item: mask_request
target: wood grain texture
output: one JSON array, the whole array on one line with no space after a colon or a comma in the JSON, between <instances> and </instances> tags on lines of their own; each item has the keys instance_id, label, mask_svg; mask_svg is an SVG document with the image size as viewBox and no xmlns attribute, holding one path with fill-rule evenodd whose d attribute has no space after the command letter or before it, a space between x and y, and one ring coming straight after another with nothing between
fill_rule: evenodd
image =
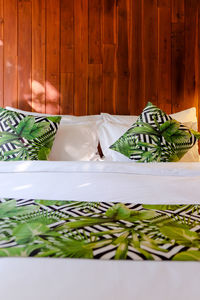
<instances>
[{"instance_id":1,"label":"wood grain texture","mask_svg":"<svg viewBox=\"0 0 200 300\"><path fill-rule=\"evenodd\" d=\"M102 62L102 53L101 36L102 32L101 27L101 12L102 8L101 1L97 0L89 0L89 8L88 6L89 12L88 35L89 39L88 44L89 42L89 47L88 51L89 55L88 60L89 60L89 64L101 64Z\"/></svg>"},{"instance_id":2,"label":"wood grain texture","mask_svg":"<svg viewBox=\"0 0 200 300\"><path fill-rule=\"evenodd\" d=\"M140 114L147 101L151 101L159 106L168 113L182 110L194 106L200 111L200 1L195 0L57 0L0 0L0 106L10 105L24 109L40 112L82 115L104 112L122 114Z\"/></svg>"},{"instance_id":3,"label":"wood grain texture","mask_svg":"<svg viewBox=\"0 0 200 300\"><path fill-rule=\"evenodd\" d=\"M3 96L4 87L3 89L4 75L4 55L3 34L4 30L3 25L4 21L3 16L3 8L4 0L0 0L0 105L2 106L4 105L3 101L4 95Z\"/></svg>"},{"instance_id":4,"label":"wood grain texture","mask_svg":"<svg viewBox=\"0 0 200 300\"><path fill-rule=\"evenodd\" d=\"M171 27L170 18L171 20L170 0L165 0L165 2L160 2L160 6L158 10L158 106L166 112L170 113L172 108L171 101L171 36L170 38L171 31Z\"/></svg>"},{"instance_id":5,"label":"wood grain texture","mask_svg":"<svg viewBox=\"0 0 200 300\"><path fill-rule=\"evenodd\" d=\"M132 36L131 43L131 49L132 57L131 55L130 76L130 113L139 115L143 108L145 104L144 97L144 57L143 26L143 10L142 1L132 1L132 25L131 38Z\"/></svg>"},{"instance_id":6,"label":"wood grain texture","mask_svg":"<svg viewBox=\"0 0 200 300\"><path fill-rule=\"evenodd\" d=\"M46 112L49 113L60 114L60 1L50 0L46 0Z\"/></svg>"},{"instance_id":7,"label":"wood grain texture","mask_svg":"<svg viewBox=\"0 0 200 300\"><path fill-rule=\"evenodd\" d=\"M152 103L157 104L158 98L158 17L157 0L143 0L143 12L144 16L143 20L144 50L144 71L145 69L144 75L145 87L144 85L145 93L145 99L150 100Z\"/></svg>"},{"instance_id":8,"label":"wood grain texture","mask_svg":"<svg viewBox=\"0 0 200 300\"><path fill-rule=\"evenodd\" d=\"M185 64L185 40L184 23L176 23L172 24L172 112L174 112L178 111L182 109L182 105L184 98L184 86ZM188 106L190 106L190 103L188 103Z\"/></svg>"},{"instance_id":9,"label":"wood grain texture","mask_svg":"<svg viewBox=\"0 0 200 300\"><path fill-rule=\"evenodd\" d=\"M60 114L73 114L74 112L73 108L74 102L74 1L64 0L60 4L60 9L61 13L60 18L60 29L61 27L60 37L61 41L60 42L60 72L61 76L60 87Z\"/></svg>"},{"instance_id":10,"label":"wood grain texture","mask_svg":"<svg viewBox=\"0 0 200 300\"><path fill-rule=\"evenodd\" d=\"M171 0L172 2L172 23L184 23L184 11L185 9L184 4L185 4L184 0Z\"/></svg>"},{"instance_id":11,"label":"wood grain texture","mask_svg":"<svg viewBox=\"0 0 200 300\"><path fill-rule=\"evenodd\" d=\"M102 83L102 65L100 64L91 64L90 63L88 72L89 72L88 91L89 102L88 103L88 113L91 114L99 114L101 111L101 97L102 89L101 91Z\"/></svg>"},{"instance_id":12,"label":"wood grain texture","mask_svg":"<svg viewBox=\"0 0 200 300\"><path fill-rule=\"evenodd\" d=\"M18 39L21 43L18 43L18 108L28 110L32 107L32 4L31 0L19 0L18 3Z\"/></svg>"},{"instance_id":13,"label":"wood grain texture","mask_svg":"<svg viewBox=\"0 0 200 300\"><path fill-rule=\"evenodd\" d=\"M118 0L103 0L103 25L103 43L106 44L115 44L116 42L116 7L116 1Z\"/></svg>"},{"instance_id":14,"label":"wood grain texture","mask_svg":"<svg viewBox=\"0 0 200 300\"><path fill-rule=\"evenodd\" d=\"M197 37L196 54L196 65L195 63L197 78L197 90L196 90L198 102L197 110L198 124L198 128L200 128L200 117L199 119L200 113L200 99L199 101L200 93L200 58L199 60L200 56L200 6L199 4L198 11L197 28ZM200 142L199 145L200 147Z\"/></svg>"},{"instance_id":15,"label":"wood grain texture","mask_svg":"<svg viewBox=\"0 0 200 300\"><path fill-rule=\"evenodd\" d=\"M127 0L118 0L117 15L117 51L117 78L116 101L116 113L119 114L129 114L128 96L129 88L129 77L130 79L129 65L128 36L128 28L127 5Z\"/></svg>"},{"instance_id":16,"label":"wood grain texture","mask_svg":"<svg viewBox=\"0 0 200 300\"><path fill-rule=\"evenodd\" d=\"M45 29L46 5L45 0L32 0L32 111L41 111L43 114L45 111L45 72L45 40L46 34Z\"/></svg>"},{"instance_id":17,"label":"wood grain texture","mask_svg":"<svg viewBox=\"0 0 200 300\"><path fill-rule=\"evenodd\" d=\"M17 70L18 64L17 55L18 43L17 32L18 24L17 19L18 21L18 5L17 0L12 0L10 1L4 1L4 34L3 38L4 50L4 100L4 106L8 105L11 106L18 107L18 81Z\"/></svg>"},{"instance_id":18,"label":"wood grain texture","mask_svg":"<svg viewBox=\"0 0 200 300\"><path fill-rule=\"evenodd\" d=\"M198 100L196 96L195 98L195 94L197 86L197 80L196 76L197 76L195 67L196 59L195 52L197 41L197 37L196 33L197 29L197 24L198 12L195 6L196 5L191 5L191 0L185 0L185 65L184 88L184 100L182 104L182 106L187 108L189 102L191 106L198 106Z\"/></svg>"},{"instance_id":19,"label":"wood grain texture","mask_svg":"<svg viewBox=\"0 0 200 300\"><path fill-rule=\"evenodd\" d=\"M88 0L74 0L75 7L74 16L74 22L75 26L74 28L75 34L74 32L75 37L74 66L74 73L75 77L74 84L74 113L78 115L83 115L87 114L88 110Z\"/></svg>"}]
</instances>

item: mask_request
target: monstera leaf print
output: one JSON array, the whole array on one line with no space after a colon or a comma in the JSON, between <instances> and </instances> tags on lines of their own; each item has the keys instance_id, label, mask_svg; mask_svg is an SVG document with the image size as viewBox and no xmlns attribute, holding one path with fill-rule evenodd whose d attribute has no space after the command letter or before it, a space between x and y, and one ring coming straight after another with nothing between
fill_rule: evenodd
<instances>
[{"instance_id":1,"label":"monstera leaf print","mask_svg":"<svg viewBox=\"0 0 200 300\"><path fill-rule=\"evenodd\" d=\"M50 127L50 123L46 122L42 121L44 122L37 123L35 122L35 118L30 116L27 116L20 122L16 128L16 129L11 125L9 125L16 133L19 137L19 138L23 138L23 137L29 141L34 140L32 139L38 138L44 134L49 128Z\"/></svg>"},{"instance_id":2,"label":"monstera leaf print","mask_svg":"<svg viewBox=\"0 0 200 300\"><path fill-rule=\"evenodd\" d=\"M45 118L29 116L25 116L21 114L14 112L8 111L4 109L0 109L0 129L1 127L0 136L0 160L34 160L32 159L40 160L46 160L49 154L52 147L56 132L61 118L59 117L51 117Z\"/></svg>"},{"instance_id":3,"label":"monstera leaf print","mask_svg":"<svg viewBox=\"0 0 200 300\"><path fill-rule=\"evenodd\" d=\"M121 153L131 159L133 159L139 162L151 162L155 161L159 162L172 161L177 161L195 144L196 140L200 138L200 133L194 131L189 129L177 121L172 119L157 107L150 103L148 103L142 114L139 117L136 123L132 125L133 126L109 148L113 150Z\"/></svg>"},{"instance_id":4,"label":"monstera leaf print","mask_svg":"<svg viewBox=\"0 0 200 300\"><path fill-rule=\"evenodd\" d=\"M168 260L200 260L200 235L198 231L200 224L200 205L148 205L113 203L77 202L73 201L27 200L2 199L0 205L0 256L64 257L75 258L129 259Z\"/></svg>"},{"instance_id":5,"label":"monstera leaf print","mask_svg":"<svg viewBox=\"0 0 200 300\"><path fill-rule=\"evenodd\" d=\"M174 120L170 120L160 125L155 121L156 128L152 126L147 123L141 122L135 122L138 127L134 127L131 131L132 134L136 134L149 135L151 138L153 143L148 143L140 141L136 138L135 141L137 151L141 151L141 161L148 161L150 162L155 160L157 161L161 161L164 159L170 161L178 161L182 157L185 152L185 150L177 152L176 149L176 143L188 143L191 137L191 135L189 131L180 130L180 123ZM148 151L142 151L141 147L148 148ZM163 137L167 143L163 146Z\"/></svg>"}]
</instances>

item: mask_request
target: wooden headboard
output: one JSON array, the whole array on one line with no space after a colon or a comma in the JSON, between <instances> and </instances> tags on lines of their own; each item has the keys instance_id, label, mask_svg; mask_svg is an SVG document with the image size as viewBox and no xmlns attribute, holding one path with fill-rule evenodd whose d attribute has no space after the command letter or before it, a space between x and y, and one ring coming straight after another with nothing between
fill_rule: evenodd
<instances>
[{"instance_id":1,"label":"wooden headboard","mask_svg":"<svg viewBox=\"0 0 200 300\"><path fill-rule=\"evenodd\" d=\"M199 62L200 52L200 1L195 0L52 0L0 0L0 106L12 105L21 109L41 112L82 115L103 112L122 114L138 114L149 99L167 112L173 112L193 106L200 108L199 100L200 86L200 66Z\"/></svg>"}]
</instances>

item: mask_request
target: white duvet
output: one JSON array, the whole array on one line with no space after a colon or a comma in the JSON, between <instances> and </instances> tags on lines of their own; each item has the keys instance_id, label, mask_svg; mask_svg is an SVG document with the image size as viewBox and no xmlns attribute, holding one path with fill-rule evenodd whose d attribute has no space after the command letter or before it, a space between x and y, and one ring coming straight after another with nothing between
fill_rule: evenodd
<instances>
[{"instance_id":1,"label":"white duvet","mask_svg":"<svg viewBox=\"0 0 200 300\"><path fill-rule=\"evenodd\" d=\"M147 203L153 204L160 203L199 203L200 173L200 163L154 163L150 164L106 162L65 162L28 161L24 162L0 162L0 197L9 197L31 199L29 198L60 200L95 201L115 201L124 202Z\"/></svg>"},{"instance_id":2,"label":"white duvet","mask_svg":"<svg viewBox=\"0 0 200 300\"><path fill-rule=\"evenodd\" d=\"M70 299L86 299L90 300L103 299L115 300L122 299L157 299L161 300L170 299L200 299L200 263L188 262L144 262L122 261L104 261L69 259L52 259L46 258L42 259L20 258L0 258L0 299L26 299L51 300ZM65 200L129 202L154 204L159 203L200 203L200 163L155 163L149 164L106 162L38 162L0 162L0 197L12 198Z\"/></svg>"}]
</instances>

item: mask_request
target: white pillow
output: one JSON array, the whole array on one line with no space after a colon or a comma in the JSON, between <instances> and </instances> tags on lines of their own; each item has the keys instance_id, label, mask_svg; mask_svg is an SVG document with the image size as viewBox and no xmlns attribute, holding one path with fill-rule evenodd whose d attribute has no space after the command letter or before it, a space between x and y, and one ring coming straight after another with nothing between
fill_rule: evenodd
<instances>
[{"instance_id":1,"label":"white pillow","mask_svg":"<svg viewBox=\"0 0 200 300\"><path fill-rule=\"evenodd\" d=\"M49 160L62 161L92 161L100 159L100 157L98 154L98 147L97 126L98 122L103 118L99 115L83 116L78 117L69 115L62 115L61 123L57 132L51 152L49 156ZM48 115L38 113L25 111L17 109L10 107L6 107L6 109L22 113L26 115L43 116Z\"/></svg>"},{"instance_id":2,"label":"white pillow","mask_svg":"<svg viewBox=\"0 0 200 300\"><path fill-rule=\"evenodd\" d=\"M194 130L198 130L197 123L198 125L196 114L196 109L197 108L193 107L186 110L181 111L177 113L171 114L170 116L180 122L184 123L189 122L193 122L193 128ZM130 126L134 123L135 123L138 117L139 116L133 115L113 115L106 113L101 113L101 116L102 114L104 120L113 122L117 123L126 124Z\"/></svg>"},{"instance_id":3,"label":"white pillow","mask_svg":"<svg viewBox=\"0 0 200 300\"><path fill-rule=\"evenodd\" d=\"M58 115L62 117L61 122L62 124L65 121L73 123L78 123L82 122L93 121L95 122L102 119L102 116L100 115L91 115L83 116L65 115ZM48 114L33 112L26 111L18 109L8 106L6 106L6 109L17 112L22 113L26 115L41 116L52 116L52 114ZM55 116L54 114L53 116Z\"/></svg>"},{"instance_id":4,"label":"white pillow","mask_svg":"<svg viewBox=\"0 0 200 300\"><path fill-rule=\"evenodd\" d=\"M53 146L49 156L49 160L54 161L59 161L57 160L66 161L92 161L97 160L100 158L98 154L98 142L96 126L95 122L90 121L80 122L81 123L75 122L61 123L61 124L57 132Z\"/></svg>"},{"instance_id":5,"label":"white pillow","mask_svg":"<svg viewBox=\"0 0 200 300\"><path fill-rule=\"evenodd\" d=\"M133 115L113 115L106 113L101 113L101 114L103 118L103 120L113 122L113 123L124 124L122 125L127 124L129 126L130 126L137 121L138 117L139 116Z\"/></svg>"},{"instance_id":6,"label":"white pillow","mask_svg":"<svg viewBox=\"0 0 200 300\"><path fill-rule=\"evenodd\" d=\"M103 154L106 161L131 161L127 157L122 154L108 148L118 139L129 129L132 124L136 122L138 116L133 116L111 115L106 113L102 113L103 120L99 123L98 130L98 135ZM192 108L170 115L171 117L184 124L190 128L197 130L197 125L196 108ZM188 162L199 161L198 143L196 143L194 147L188 151L180 161L181 162Z\"/></svg>"},{"instance_id":7,"label":"white pillow","mask_svg":"<svg viewBox=\"0 0 200 300\"><path fill-rule=\"evenodd\" d=\"M98 131L98 135L100 143L101 148L104 156L104 160L109 161L130 161L130 159L122 154L118 152L114 151L108 148L113 144L113 143L127 131L134 122L133 122L129 125L121 123L116 123L103 119L103 121L99 124Z\"/></svg>"}]
</instances>

